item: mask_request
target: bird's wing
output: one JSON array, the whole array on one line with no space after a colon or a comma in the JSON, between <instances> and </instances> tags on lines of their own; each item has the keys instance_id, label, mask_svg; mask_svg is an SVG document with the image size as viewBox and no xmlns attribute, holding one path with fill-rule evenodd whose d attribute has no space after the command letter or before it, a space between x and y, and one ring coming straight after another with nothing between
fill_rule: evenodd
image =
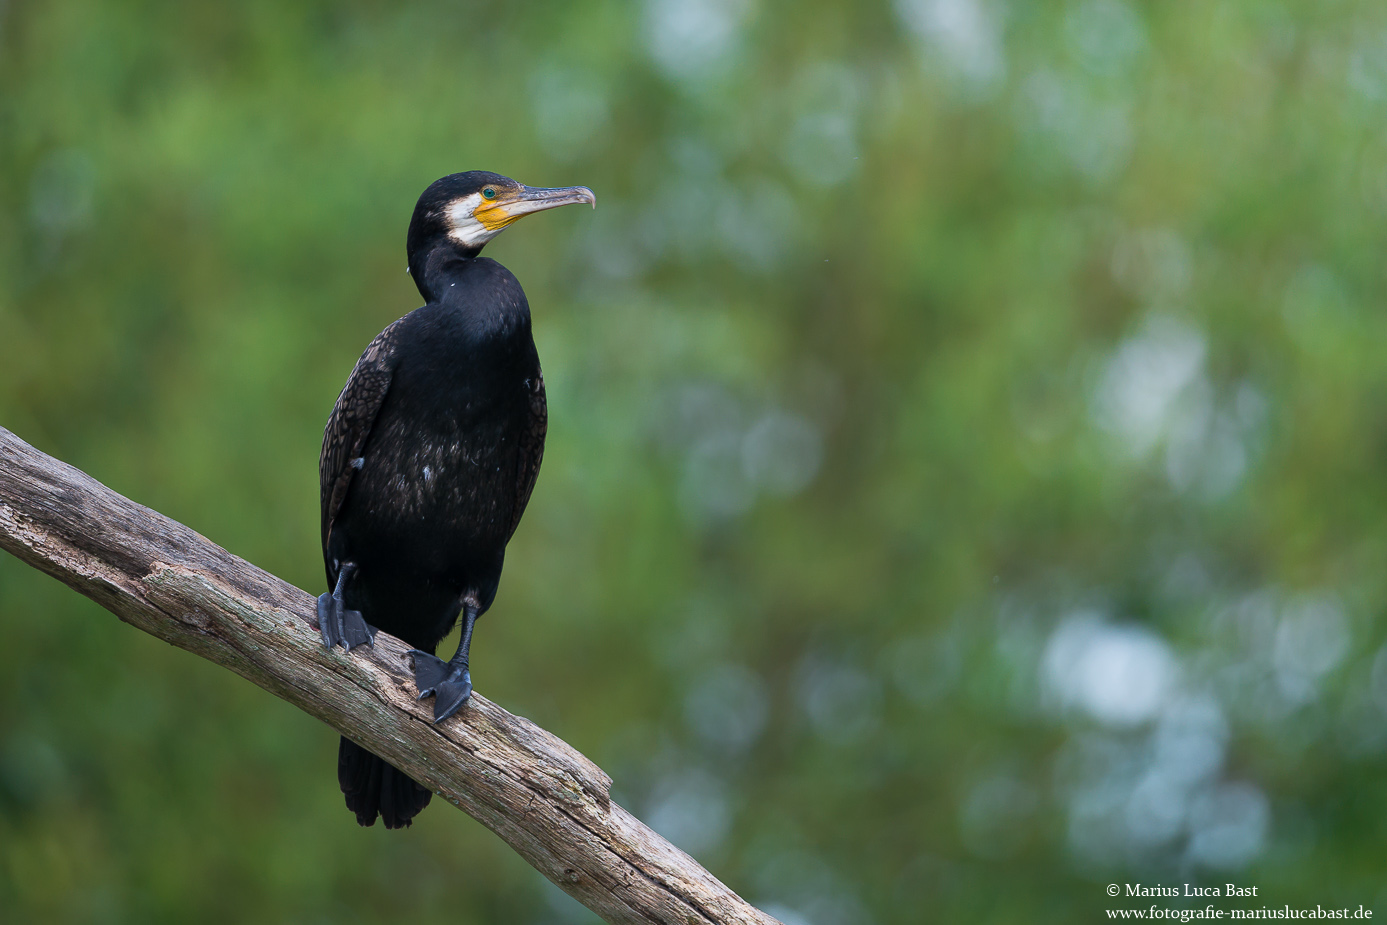
<instances>
[{"instance_id":1,"label":"bird's wing","mask_svg":"<svg viewBox=\"0 0 1387 925\"><path fill-rule=\"evenodd\" d=\"M533 490L542 460L547 428L547 408L545 388L542 373L536 371L536 375L530 382L529 415L519 437L519 456L517 470L517 494L507 538L511 537L518 525Z\"/></svg>"},{"instance_id":2,"label":"bird's wing","mask_svg":"<svg viewBox=\"0 0 1387 925\"><path fill-rule=\"evenodd\" d=\"M321 524L323 548L326 553L333 525L355 474L374 421L390 387L394 362L394 352L400 319L386 328L368 345L347 380L327 421L320 458Z\"/></svg>"}]
</instances>

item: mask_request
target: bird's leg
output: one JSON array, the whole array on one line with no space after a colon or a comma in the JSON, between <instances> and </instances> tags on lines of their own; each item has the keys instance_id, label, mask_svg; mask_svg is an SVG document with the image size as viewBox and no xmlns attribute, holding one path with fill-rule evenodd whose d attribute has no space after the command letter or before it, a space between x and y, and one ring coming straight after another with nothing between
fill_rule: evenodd
<instances>
[{"instance_id":1,"label":"bird's leg","mask_svg":"<svg viewBox=\"0 0 1387 925\"><path fill-rule=\"evenodd\" d=\"M479 609L476 603L469 599L464 602L462 635L457 651L447 663L431 654L417 649L411 651L414 661L414 672L420 700L430 695L435 695L434 722L440 722L458 711L470 697L473 689L469 669L469 653L472 636Z\"/></svg>"},{"instance_id":2,"label":"bird's leg","mask_svg":"<svg viewBox=\"0 0 1387 925\"><path fill-rule=\"evenodd\" d=\"M353 562L343 562L340 567L338 580L334 592L322 594L317 600L317 612L324 645L330 648L339 644L348 651L361 644L373 646L375 630L367 624L359 611L346 609L342 595L346 584L359 567Z\"/></svg>"}]
</instances>

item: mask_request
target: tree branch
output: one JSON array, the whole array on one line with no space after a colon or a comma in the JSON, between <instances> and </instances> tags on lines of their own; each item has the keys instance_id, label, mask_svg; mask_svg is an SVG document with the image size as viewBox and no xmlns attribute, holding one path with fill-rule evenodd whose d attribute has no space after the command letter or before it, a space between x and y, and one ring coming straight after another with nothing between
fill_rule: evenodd
<instances>
[{"instance_id":1,"label":"tree branch","mask_svg":"<svg viewBox=\"0 0 1387 925\"><path fill-rule=\"evenodd\" d=\"M218 547L194 531L116 493L80 471L42 453L0 427L0 547L90 597L124 621L235 672L317 718L392 763L491 829L543 875L609 922L776 925L776 921L745 902L694 861L609 799L610 777L561 739L475 694L459 715L437 726L430 723L432 705L417 703L402 641L381 632L374 646L347 653L321 646L313 597Z\"/></svg>"}]
</instances>

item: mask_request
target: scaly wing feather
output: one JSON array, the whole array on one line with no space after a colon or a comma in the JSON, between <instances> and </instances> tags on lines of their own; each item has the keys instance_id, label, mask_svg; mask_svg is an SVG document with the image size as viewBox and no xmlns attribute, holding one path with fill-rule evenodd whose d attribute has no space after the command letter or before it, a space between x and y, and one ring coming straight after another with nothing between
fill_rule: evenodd
<instances>
[{"instance_id":1,"label":"scaly wing feather","mask_svg":"<svg viewBox=\"0 0 1387 925\"><path fill-rule=\"evenodd\" d=\"M517 494L507 538L513 536L532 493L542 460L547 429L547 407L545 387L542 374L537 371L534 379L530 381L530 414L519 436L519 455L517 471Z\"/></svg>"},{"instance_id":2,"label":"scaly wing feather","mask_svg":"<svg viewBox=\"0 0 1387 925\"><path fill-rule=\"evenodd\" d=\"M347 380L327 421L320 458L321 529L325 559L334 523L348 492L376 417L389 390L395 361L394 352L399 324L399 319L386 328L368 345ZM336 570L330 560L327 564L329 586L335 581Z\"/></svg>"}]
</instances>

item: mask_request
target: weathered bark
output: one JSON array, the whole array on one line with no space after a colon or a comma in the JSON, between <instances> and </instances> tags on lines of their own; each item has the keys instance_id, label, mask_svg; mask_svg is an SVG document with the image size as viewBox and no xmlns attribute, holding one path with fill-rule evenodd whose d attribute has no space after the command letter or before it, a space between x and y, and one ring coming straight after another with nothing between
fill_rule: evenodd
<instances>
[{"instance_id":1,"label":"weathered bark","mask_svg":"<svg viewBox=\"0 0 1387 925\"><path fill-rule=\"evenodd\" d=\"M322 647L311 596L218 547L194 531L116 493L80 471L40 452L0 427L0 547L96 601L125 622L230 669L380 755L491 829L547 878L611 923L751 923L773 925L777 921L748 904L687 856L609 799L610 778L587 758L552 734L475 694L460 714L437 726L430 723L432 703L417 703L402 641L381 633L372 647L347 653Z\"/></svg>"}]
</instances>

